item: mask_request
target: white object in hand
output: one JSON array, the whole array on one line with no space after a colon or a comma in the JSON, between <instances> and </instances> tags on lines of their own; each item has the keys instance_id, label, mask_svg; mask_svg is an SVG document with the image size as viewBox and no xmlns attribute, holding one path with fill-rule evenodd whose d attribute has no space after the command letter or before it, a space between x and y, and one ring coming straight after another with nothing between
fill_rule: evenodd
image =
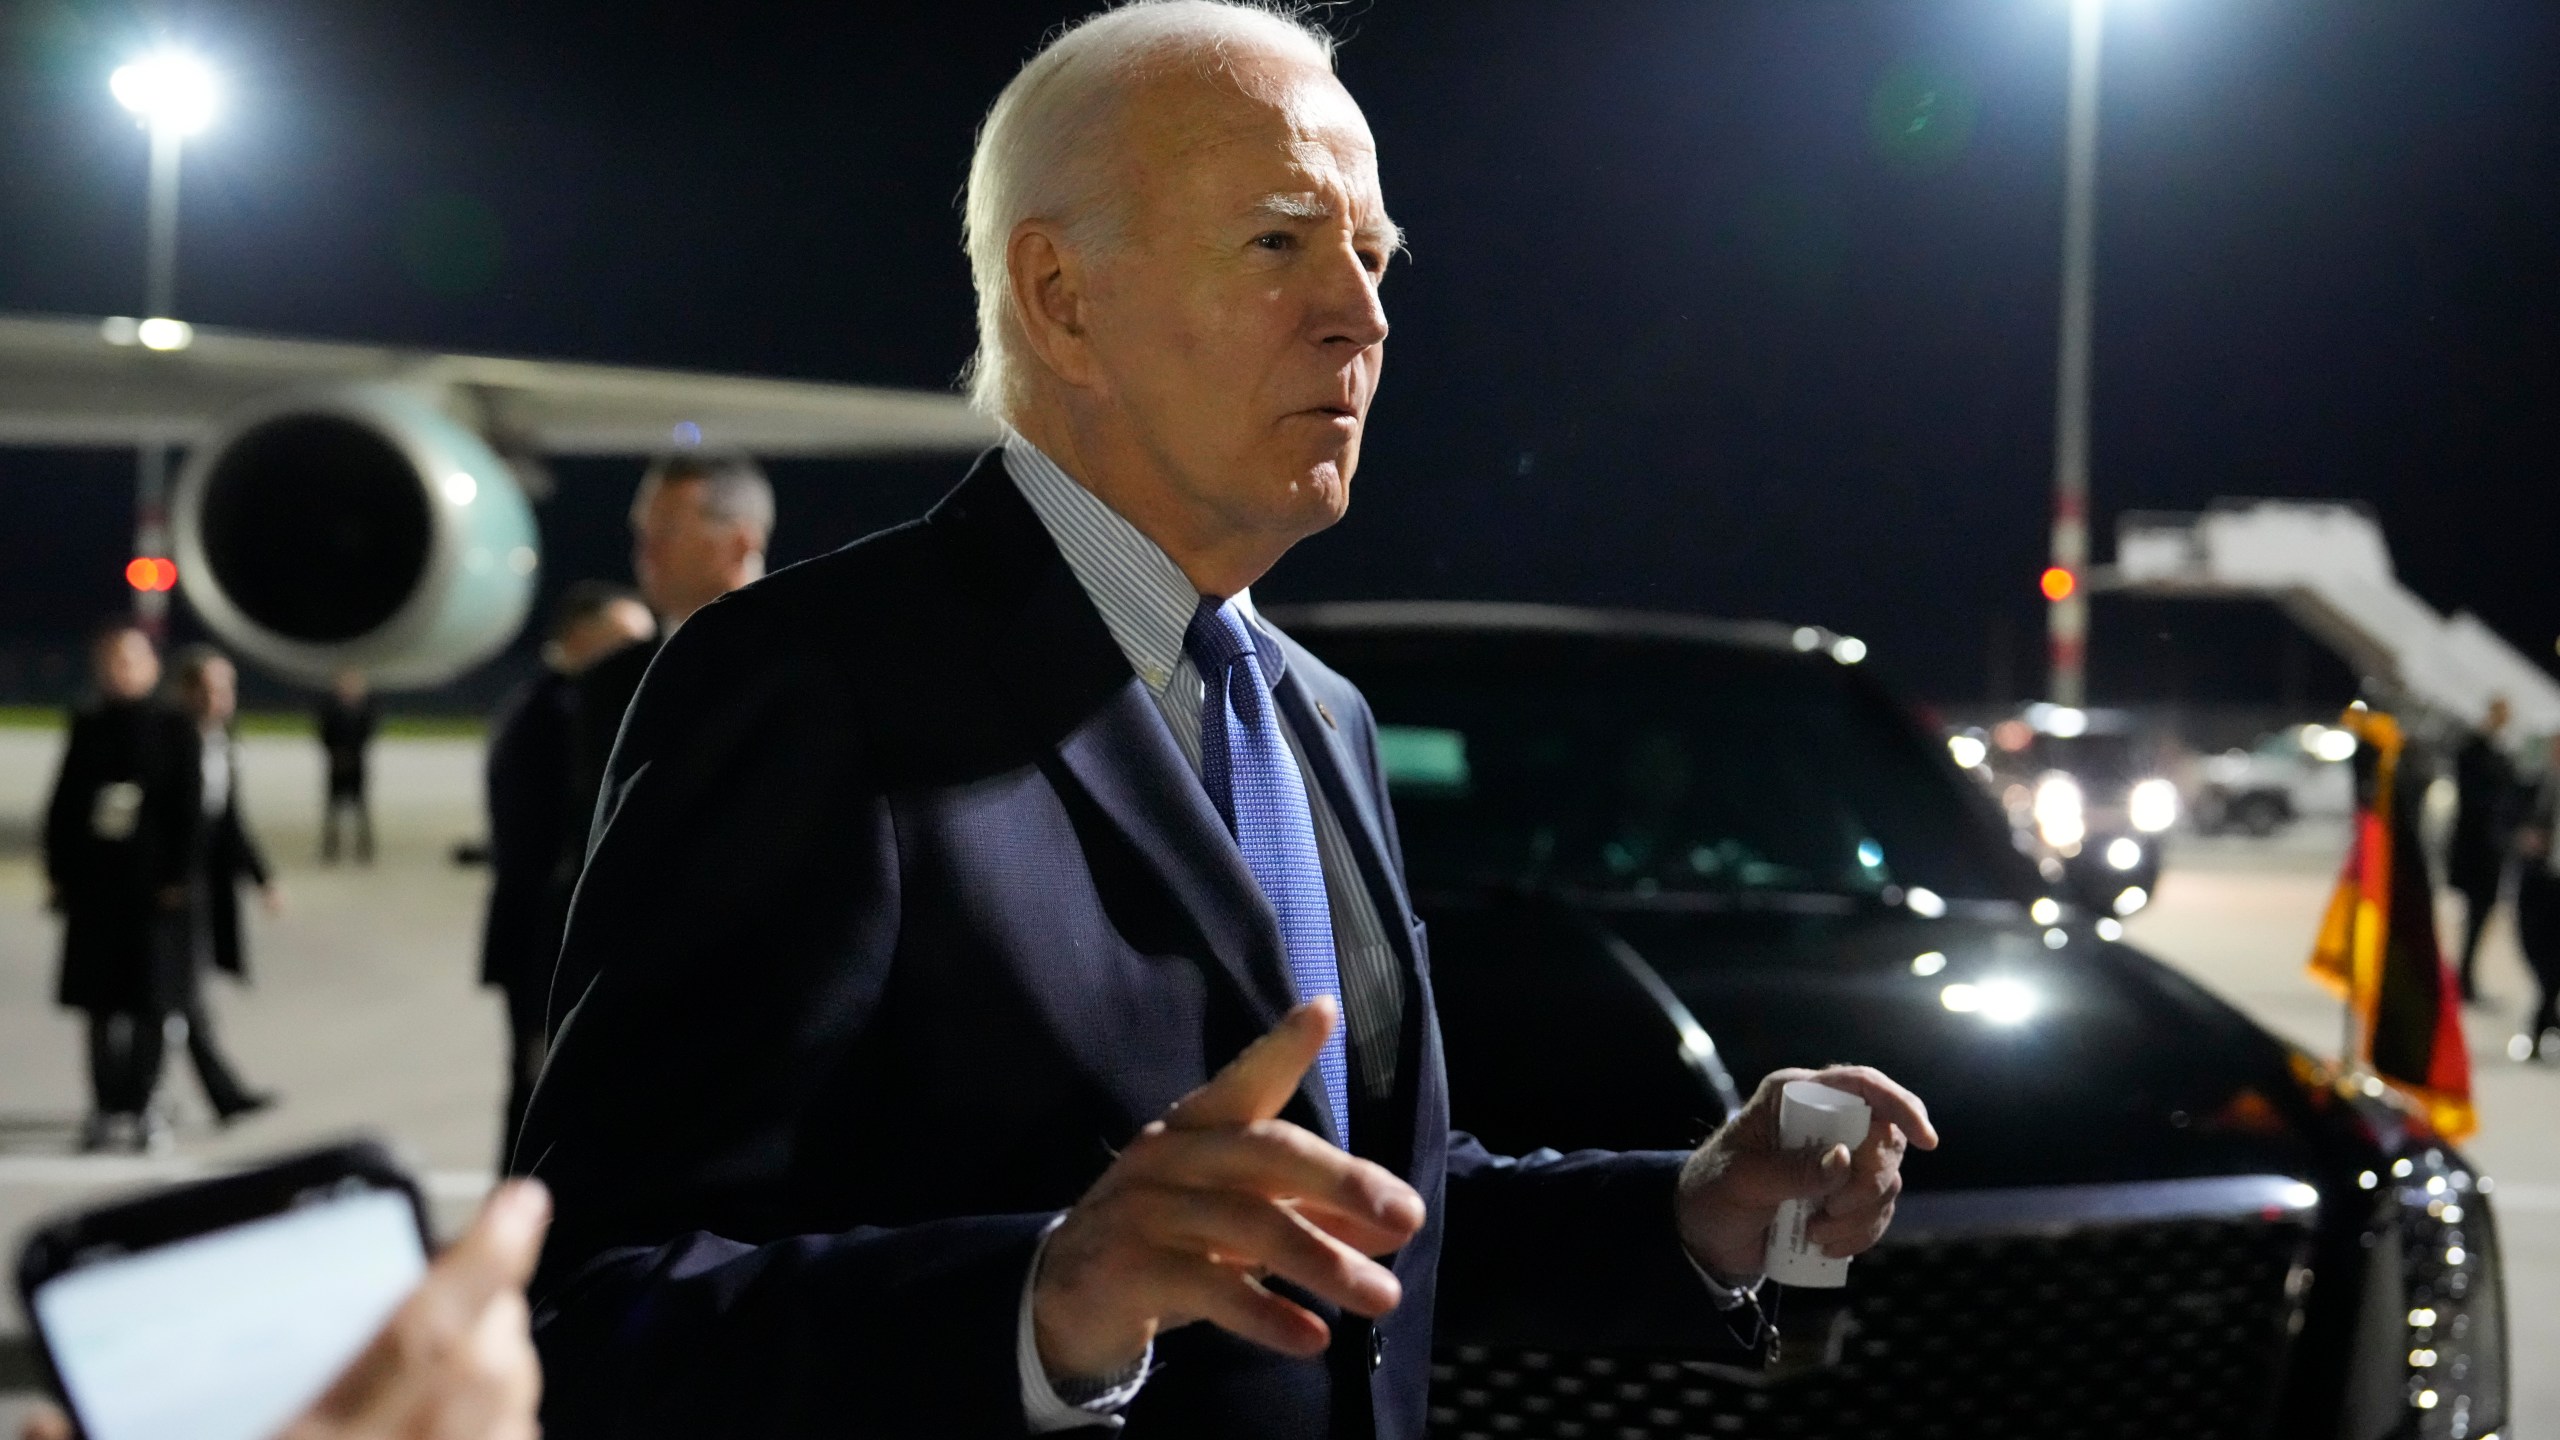
<instances>
[{"instance_id":1,"label":"white object in hand","mask_svg":"<svg viewBox=\"0 0 2560 1440\"><path fill-rule=\"evenodd\" d=\"M1799 1080L1783 1086L1779 1120L1781 1147L1791 1150L1806 1148L1825 1150L1836 1143L1854 1150L1867 1136L1871 1119L1869 1106L1861 1097L1811 1081ZM1845 1286L1850 1259L1830 1256L1805 1239L1806 1226L1818 1215L1820 1201L1790 1200L1779 1207L1768 1242L1765 1269L1768 1278L1790 1287L1835 1288Z\"/></svg>"}]
</instances>

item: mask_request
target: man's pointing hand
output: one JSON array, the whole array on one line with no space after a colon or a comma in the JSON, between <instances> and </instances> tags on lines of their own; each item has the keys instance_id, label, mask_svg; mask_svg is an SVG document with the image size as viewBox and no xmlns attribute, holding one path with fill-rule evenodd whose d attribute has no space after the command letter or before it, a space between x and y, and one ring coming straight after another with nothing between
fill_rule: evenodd
<instances>
[{"instance_id":1,"label":"man's pointing hand","mask_svg":"<svg viewBox=\"0 0 2560 1440\"><path fill-rule=\"evenodd\" d=\"M1320 1317L1263 1286L1263 1277L1278 1277L1351 1312L1376 1318L1396 1306L1402 1294L1396 1276L1372 1259L1400 1249L1424 1223L1420 1195L1392 1173L1277 1117L1337 1023L1334 1001L1319 998L1295 1009L1213 1078L1140 1132L1053 1233L1034 1284L1034 1319L1040 1358L1052 1377L1096 1378L1119 1373L1137 1360L1158 1333L1202 1320L1285 1353L1309 1356L1322 1352L1330 1333Z\"/></svg>"}]
</instances>

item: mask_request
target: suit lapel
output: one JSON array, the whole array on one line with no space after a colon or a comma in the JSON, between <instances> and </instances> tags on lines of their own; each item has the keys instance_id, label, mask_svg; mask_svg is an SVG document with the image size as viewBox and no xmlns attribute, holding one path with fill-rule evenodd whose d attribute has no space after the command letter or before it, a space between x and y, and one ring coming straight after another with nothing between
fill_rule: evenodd
<instances>
[{"instance_id":1,"label":"suit lapel","mask_svg":"<svg viewBox=\"0 0 2560 1440\"><path fill-rule=\"evenodd\" d=\"M1373 789L1357 779L1371 773L1365 757L1353 754L1353 741L1317 703L1304 678L1310 666L1298 662L1299 648L1278 688L1281 712L1296 733L1314 783L1322 789L1349 842L1396 964L1402 994L1395 1090L1387 1102L1366 1107L1373 1121L1358 1127L1360 1153L1408 1177L1419 1172L1418 1110L1423 1093L1423 1034L1430 1021L1430 991L1414 947L1414 919L1399 872L1391 865Z\"/></svg>"},{"instance_id":2,"label":"suit lapel","mask_svg":"<svg viewBox=\"0 0 2560 1440\"><path fill-rule=\"evenodd\" d=\"M989 695L1034 746L1055 755L1060 770L1141 858L1191 921L1207 952L1205 970L1240 1002L1260 1031L1275 1023L1294 1001L1276 917L1168 730L1154 699L1136 675L1049 535L1001 465L998 452L990 452L929 518L950 538L966 576L961 590L981 609ZM1298 1093L1320 1117L1328 1113L1320 1082L1312 1068Z\"/></svg>"},{"instance_id":3,"label":"suit lapel","mask_svg":"<svg viewBox=\"0 0 2560 1440\"><path fill-rule=\"evenodd\" d=\"M1153 699L1133 674L1100 709L1057 744L1057 755L1068 773L1183 905L1216 960L1249 1002L1254 1016L1266 1028L1290 1007L1292 992L1277 921L1197 779L1176 748Z\"/></svg>"},{"instance_id":4,"label":"suit lapel","mask_svg":"<svg viewBox=\"0 0 2560 1440\"><path fill-rule=\"evenodd\" d=\"M1368 768L1350 753L1349 742L1337 725L1319 715L1300 675L1304 667L1293 663L1278 690L1282 712L1296 733L1308 761L1354 848L1372 900L1389 940L1407 966L1413 963L1410 947L1411 908L1400 877L1387 861L1387 851L1369 788L1352 780Z\"/></svg>"}]
</instances>

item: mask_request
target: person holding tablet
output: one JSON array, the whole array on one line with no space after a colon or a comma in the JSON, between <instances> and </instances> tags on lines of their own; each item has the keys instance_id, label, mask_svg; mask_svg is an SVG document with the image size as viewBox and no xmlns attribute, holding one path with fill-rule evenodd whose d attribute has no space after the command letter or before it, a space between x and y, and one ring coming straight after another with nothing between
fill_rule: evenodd
<instances>
[{"instance_id":1,"label":"person holding tablet","mask_svg":"<svg viewBox=\"0 0 2560 1440\"><path fill-rule=\"evenodd\" d=\"M551 1198L539 1182L510 1181L496 1188L465 1232L425 1269L423 1277L325 1392L278 1432L274 1440L402 1440L423 1435L463 1440L534 1440L543 1377L530 1339L525 1287L549 1224ZM73 1440L80 1433L64 1411L47 1405L28 1417L20 1440ZM123 1440L118 1435L98 1433L98 1418L84 1414L95 1440ZM187 1425L218 1423L201 1415Z\"/></svg>"}]
</instances>

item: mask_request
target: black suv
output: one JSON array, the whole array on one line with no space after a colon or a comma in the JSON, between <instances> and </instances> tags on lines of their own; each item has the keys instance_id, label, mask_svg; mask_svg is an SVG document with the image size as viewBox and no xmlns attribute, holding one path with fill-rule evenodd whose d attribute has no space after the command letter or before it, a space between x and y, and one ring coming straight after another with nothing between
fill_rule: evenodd
<instances>
[{"instance_id":1,"label":"black suv","mask_svg":"<svg viewBox=\"0 0 2560 1440\"><path fill-rule=\"evenodd\" d=\"M1996 803L1841 645L1800 646L1793 629L1531 607L1396 603L1313 606L1279 614L1292 633L1363 688L1373 705L1413 886L1430 929L1456 1122L1497 1149L1690 1146L1722 1120L1756 1076L1780 1066L1854 1060L1879 1066L1926 1098L1946 1143L1911 1159L1896 1225L1843 1291L1788 1294L1780 1362L1766 1373L1738 1373L1674 1352L1557 1352L1498 1335L1444 1334L1431 1407L1435 1437L2266 1437L2476 1439L2506 1422L2506 1341L2488 1189L2457 1152L2378 1085L2290 1047L2163 964L2121 944L2115 917L2086 912L2017 850Z\"/></svg>"}]
</instances>

